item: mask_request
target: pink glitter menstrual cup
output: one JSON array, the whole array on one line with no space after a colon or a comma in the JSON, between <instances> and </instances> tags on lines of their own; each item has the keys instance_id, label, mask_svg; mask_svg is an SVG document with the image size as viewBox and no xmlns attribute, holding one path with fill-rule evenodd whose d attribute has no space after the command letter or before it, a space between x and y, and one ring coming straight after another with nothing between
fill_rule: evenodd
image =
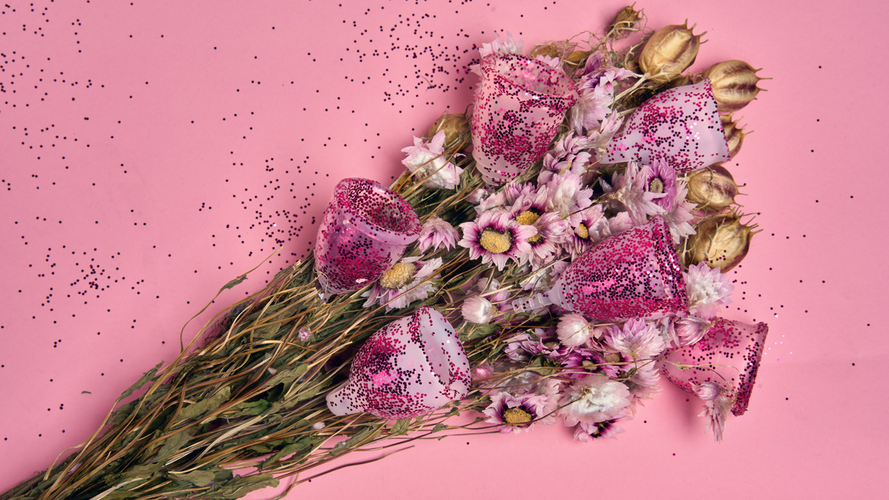
<instances>
[{"instance_id":1,"label":"pink glitter menstrual cup","mask_svg":"<svg viewBox=\"0 0 889 500\"><path fill-rule=\"evenodd\" d=\"M656 159L665 160L677 173L682 174L730 159L729 151L709 79L705 79L697 84L678 87L664 91L647 100L635 110L620 132L608 143L602 163L614 163L637 161L647 165Z\"/></svg>"},{"instance_id":2,"label":"pink glitter menstrual cup","mask_svg":"<svg viewBox=\"0 0 889 500\"><path fill-rule=\"evenodd\" d=\"M567 112L577 101L578 95L574 82L561 71L534 59L530 59L516 54L491 54L482 59L480 66L483 78L477 91L471 125L473 148L472 155L486 184L497 185L509 181L524 172L545 154Z\"/></svg>"},{"instance_id":3,"label":"pink glitter menstrual cup","mask_svg":"<svg viewBox=\"0 0 889 500\"><path fill-rule=\"evenodd\" d=\"M717 317L712 326L699 342L668 354L663 365L663 372L668 379L690 393L696 393L701 384L711 382L720 386L733 399L732 412L736 417L742 415L746 410L763 352L768 331L768 325L764 323L753 325L746 324Z\"/></svg>"},{"instance_id":4,"label":"pink glitter menstrual cup","mask_svg":"<svg viewBox=\"0 0 889 500\"><path fill-rule=\"evenodd\" d=\"M395 193L375 181L358 178L350 178L340 181L336 186L333 199L323 215L319 226L314 254L316 272L324 294L329 296L355 290L376 281L398 261L407 246L418 238L421 227L416 213L408 203Z\"/></svg>"},{"instance_id":5,"label":"pink glitter menstrual cup","mask_svg":"<svg viewBox=\"0 0 889 500\"><path fill-rule=\"evenodd\" d=\"M411 315L392 322L373 334L359 350L352 363L348 383L327 395L327 404L332 413L338 416L367 411L381 418L402 419L430 413L451 401L463 398L468 392L471 382L468 358L452 326L437 310L422 306Z\"/></svg>"},{"instance_id":6,"label":"pink glitter menstrual cup","mask_svg":"<svg viewBox=\"0 0 889 500\"><path fill-rule=\"evenodd\" d=\"M548 292L532 298L527 304L517 305L518 310L554 304L598 322L621 322L633 318L657 319L688 310L688 300L680 263L668 227L662 217L655 217L646 224L604 240L584 253L567 268Z\"/></svg>"}]
</instances>

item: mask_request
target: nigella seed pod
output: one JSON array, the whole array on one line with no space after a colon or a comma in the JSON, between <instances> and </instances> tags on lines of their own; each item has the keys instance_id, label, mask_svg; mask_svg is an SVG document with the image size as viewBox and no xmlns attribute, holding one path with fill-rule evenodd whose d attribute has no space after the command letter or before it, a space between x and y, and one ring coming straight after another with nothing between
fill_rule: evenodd
<instances>
[{"instance_id":1,"label":"nigella seed pod","mask_svg":"<svg viewBox=\"0 0 889 500\"><path fill-rule=\"evenodd\" d=\"M638 61L640 68L644 72L645 79L657 83L666 83L679 75L693 63L698 53L701 42L701 35L695 35L686 23L682 25L669 25L655 32L646 43L641 52Z\"/></svg>"},{"instance_id":2,"label":"nigella seed pod","mask_svg":"<svg viewBox=\"0 0 889 500\"><path fill-rule=\"evenodd\" d=\"M616 14L616 15L609 25L608 30L614 32L616 36L626 36L626 32L632 30L643 17L642 9L638 11L634 9L634 4L626 7Z\"/></svg>"},{"instance_id":3,"label":"nigella seed pod","mask_svg":"<svg viewBox=\"0 0 889 500\"><path fill-rule=\"evenodd\" d=\"M739 186L735 182L730 172L720 165L715 165L692 172L687 179L687 186L688 192L686 200L697 205L696 209L708 212L719 212L736 203L734 198L739 194Z\"/></svg>"},{"instance_id":4,"label":"nigella seed pod","mask_svg":"<svg viewBox=\"0 0 889 500\"><path fill-rule=\"evenodd\" d=\"M755 74L759 69L754 70L750 65L743 61L737 60L731 60L714 64L703 73L703 77L710 79L713 92L720 113L729 114L741 109L754 99L761 90L757 85L758 81L763 80Z\"/></svg>"},{"instance_id":5,"label":"nigella seed pod","mask_svg":"<svg viewBox=\"0 0 889 500\"><path fill-rule=\"evenodd\" d=\"M753 231L757 225L746 225L741 223L741 215L733 212L726 214L716 215L705 220L695 227L696 233L688 238L682 253L682 258L684 265L689 266L704 262L711 268L718 268L724 273L738 265L748 253Z\"/></svg>"},{"instance_id":6,"label":"nigella seed pod","mask_svg":"<svg viewBox=\"0 0 889 500\"><path fill-rule=\"evenodd\" d=\"M431 125L426 134L427 139L431 139L437 133L443 129L445 132L445 139L444 146L446 150L458 145L468 136L470 129L469 122L463 114L455 114L445 113ZM468 138L464 141L468 144Z\"/></svg>"},{"instance_id":7,"label":"nigella seed pod","mask_svg":"<svg viewBox=\"0 0 889 500\"><path fill-rule=\"evenodd\" d=\"M744 139L747 134L744 132L743 128L738 126L737 123L729 121L727 124L724 120L723 123L724 133L731 158L735 158L741 149Z\"/></svg>"}]
</instances>

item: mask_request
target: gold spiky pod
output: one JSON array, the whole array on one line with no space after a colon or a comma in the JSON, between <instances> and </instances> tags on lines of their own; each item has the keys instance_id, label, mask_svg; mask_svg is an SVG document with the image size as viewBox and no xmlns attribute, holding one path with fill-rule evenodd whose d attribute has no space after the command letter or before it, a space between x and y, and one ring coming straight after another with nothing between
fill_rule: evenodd
<instances>
[{"instance_id":1,"label":"gold spiky pod","mask_svg":"<svg viewBox=\"0 0 889 500\"><path fill-rule=\"evenodd\" d=\"M739 188L730 172L720 164L717 164L691 172L687 178L687 185L688 193L685 200L696 204L698 210L709 212L720 212L732 205L736 204L735 198L739 193Z\"/></svg>"},{"instance_id":2,"label":"gold spiky pod","mask_svg":"<svg viewBox=\"0 0 889 500\"><path fill-rule=\"evenodd\" d=\"M636 26L644 17L643 10L635 10L635 3L626 7L617 13L608 27L608 32L613 32L615 38L622 38L628 36L629 33L633 31Z\"/></svg>"},{"instance_id":3,"label":"gold spiky pod","mask_svg":"<svg viewBox=\"0 0 889 500\"><path fill-rule=\"evenodd\" d=\"M655 32L646 43L639 56L638 63L647 80L657 83L665 83L677 77L694 62L699 50L702 35L695 35L692 28L687 27L687 22L682 25L669 25Z\"/></svg>"},{"instance_id":4,"label":"gold spiky pod","mask_svg":"<svg viewBox=\"0 0 889 500\"><path fill-rule=\"evenodd\" d=\"M762 89L757 86L758 82L763 79L755 74L762 69L753 69L748 63L738 60L732 60L713 64L701 75L710 80L719 112L725 114L731 114L743 108L753 100Z\"/></svg>"},{"instance_id":5,"label":"gold spiky pod","mask_svg":"<svg viewBox=\"0 0 889 500\"><path fill-rule=\"evenodd\" d=\"M722 115L721 120L723 124L724 133L729 152L731 158L735 158L741 149L745 138L748 133L744 131L744 128L738 125L737 122L733 121L731 115Z\"/></svg>"},{"instance_id":6,"label":"gold spiky pod","mask_svg":"<svg viewBox=\"0 0 889 500\"><path fill-rule=\"evenodd\" d=\"M696 233L688 238L683 249L681 256L684 266L694 265L704 262L711 268L718 268L723 274L739 264L748 253L755 225L747 225L740 222L743 215L733 212L715 215L704 220L695 227Z\"/></svg>"}]
</instances>

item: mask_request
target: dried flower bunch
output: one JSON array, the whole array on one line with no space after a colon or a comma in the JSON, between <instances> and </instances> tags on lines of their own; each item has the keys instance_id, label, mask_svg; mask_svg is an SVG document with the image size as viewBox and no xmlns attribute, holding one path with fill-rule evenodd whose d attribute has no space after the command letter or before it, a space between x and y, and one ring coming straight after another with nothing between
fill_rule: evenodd
<instances>
[{"instance_id":1,"label":"dried flower bunch","mask_svg":"<svg viewBox=\"0 0 889 500\"><path fill-rule=\"evenodd\" d=\"M579 442L617 435L621 422L634 417L639 402L656 394L661 375L701 398L705 417L719 440L729 411L740 416L747 408L768 327L720 318L734 288L726 275L749 251L754 229L735 201L740 187L722 163L740 152L745 134L731 117L759 93L757 71L742 61L719 62L700 74L688 74L702 41L686 23L649 31L643 13L629 6L616 15L602 36L548 43L523 54L523 44L510 36L482 45L477 73L482 77L472 115L444 115L404 150L406 171L389 189L366 179L344 179L322 221L315 254L278 274L264 290L233 305L205 326L171 365L154 367L122 395L97 432L65 459L2 495L0 499L161 498L231 499L293 477L293 485L311 479L312 469L356 450L394 451L406 443L453 431L519 433L540 425L567 425ZM235 287L248 276L244 274L222 288Z\"/></svg>"}]
</instances>

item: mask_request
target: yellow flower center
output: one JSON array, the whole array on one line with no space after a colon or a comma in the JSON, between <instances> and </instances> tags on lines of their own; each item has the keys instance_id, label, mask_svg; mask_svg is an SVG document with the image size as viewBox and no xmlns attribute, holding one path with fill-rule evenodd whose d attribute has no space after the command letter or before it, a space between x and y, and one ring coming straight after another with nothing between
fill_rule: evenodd
<instances>
[{"instance_id":1,"label":"yellow flower center","mask_svg":"<svg viewBox=\"0 0 889 500\"><path fill-rule=\"evenodd\" d=\"M502 233L489 228L483 231L479 239L479 243L481 247L489 252L496 254L504 253L510 250L512 246L512 238L510 232Z\"/></svg>"},{"instance_id":2,"label":"yellow flower center","mask_svg":"<svg viewBox=\"0 0 889 500\"><path fill-rule=\"evenodd\" d=\"M408 262L398 262L388 271L382 276L379 283L383 288L390 289L398 289L410 282L416 272L417 267L414 263Z\"/></svg>"},{"instance_id":3,"label":"yellow flower center","mask_svg":"<svg viewBox=\"0 0 889 500\"><path fill-rule=\"evenodd\" d=\"M658 178L654 178L650 183L649 187L649 191L653 193L664 193L664 184L662 180Z\"/></svg>"},{"instance_id":4,"label":"yellow flower center","mask_svg":"<svg viewBox=\"0 0 889 500\"><path fill-rule=\"evenodd\" d=\"M532 225L540 218L540 214L530 210L524 211L517 215L515 219L519 224L524 225Z\"/></svg>"},{"instance_id":5,"label":"yellow flower center","mask_svg":"<svg viewBox=\"0 0 889 500\"><path fill-rule=\"evenodd\" d=\"M588 240L590 236L589 231L587 227L584 223L579 223L575 231L578 237L584 240Z\"/></svg>"},{"instance_id":6,"label":"yellow flower center","mask_svg":"<svg viewBox=\"0 0 889 500\"><path fill-rule=\"evenodd\" d=\"M520 408L509 408L503 414L503 419L507 424L514 425L520 425L529 423L533 420L533 416L528 412Z\"/></svg>"}]
</instances>

